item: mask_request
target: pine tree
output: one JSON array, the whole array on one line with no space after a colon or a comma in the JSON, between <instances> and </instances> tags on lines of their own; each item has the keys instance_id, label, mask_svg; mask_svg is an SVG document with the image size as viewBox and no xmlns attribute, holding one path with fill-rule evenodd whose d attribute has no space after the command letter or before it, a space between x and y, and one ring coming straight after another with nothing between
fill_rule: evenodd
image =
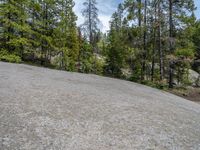
<instances>
[{"instance_id":1,"label":"pine tree","mask_svg":"<svg viewBox=\"0 0 200 150\"><path fill-rule=\"evenodd\" d=\"M173 55L174 51L176 48L176 43L174 43L174 42L176 38L176 28L178 25L179 27L181 23L184 23L182 19L188 17L188 14L193 12L195 8L194 5L194 1L192 0L184 0L176 1L170 0L168 1L169 23L169 46L170 54ZM174 60L169 60L169 88L173 88L174 68L175 64L174 65ZM188 12L187 14L185 10L189 11Z\"/></svg>"},{"instance_id":2,"label":"pine tree","mask_svg":"<svg viewBox=\"0 0 200 150\"><path fill-rule=\"evenodd\" d=\"M0 14L1 18L0 17L1 32L2 30L1 37L1 48L2 48L8 52L11 53L15 54L19 56L23 59L24 53L25 48L29 46L29 33L31 32L30 27L26 22L28 17L26 14L27 14L27 11L26 10L28 1L26 0L5 0L0 3L2 9L1 10Z\"/></svg>"},{"instance_id":3,"label":"pine tree","mask_svg":"<svg viewBox=\"0 0 200 150\"><path fill-rule=\"evenodd\" d=\"M45 64L49 63L49 58L51 51L53 48L53 46L52 41L53 41L52 37L54 28L55 20L54 12L55 4L56 4L54 0L41 0L39 1L40 7L40 9L38 13L39 14L38 18L38 22L39 28L36 29L37 32L40 38L40 46L41 52L40 57L41 61L41 65L47 65Z\"/></svg>"},{"instance_id":4,"label":"pine tree","mask_svg":"<svg viewBox=\"0 0 200 150\"><path fill-rule=\"evenodd\" d=\"M133 72L134 79L139 79L136 75L140 70L141 81L148 80L151 75L151 80L156 82L155 79L160 82L165 82L167 78L169 81L169 87L173 87L173 79L178 77L173 73L177 72L178 66L184 61L180 61L179 54L183 55L188 56L193 59L193 53L185 53L185 49L192 51L194 43L192 41L192 35L194 29L189 28L189 26L194 26L191 15L194 10L194 2L187 0L175 1L167 0L169 1L157 0L148 1L132 0L126 0L123 5L122 15L123 17L121 21L123 23L129 21L124 27L120 22L116 23L117 17L112 18L111 22L115 29L111 28L109 37L113 40L108 41L112 44L108 44L108 49L114 47L113 51L107 51L111 53L107 58L114 58L118 56L118 54L116 50L122 48L125 52L127 48L133 50L133 54L136 59L125 58L124 61L125 63L130 65ZM117 41L124 46L119 46L116 43L112 42L118 38L116 37L120 37L121 41ZM179 37L185 35L186 32L190 36L188 40L186 37ZM183 69L187 70L188 66L183 64ZM118 30L115 37L113 33L116 29ZM121 66L117 69L120 70L126 66ZM165 71L169 71L168 76ZM117 16L116 13L112 16ZM111 45L117 45L116 47Z\"/></svg>"},{"instance_id":5,"label":"pine tree","mask_svg":"<svg viewBox=\"0 0 200 150\"><path fill-rule=\"evenodd\" d=\"M76 22L77 18L73 11L74 3L72 0L59 0L58 3L58 10L59 8L57 27L55 30L54 35L54 39L57 50L61 55L60 68L67 70L73 71L77 70L76 63L78 62L79 50L78 35L76 26Z\"/></svg>"},{"instance_id":6,"label":"pine tree","mask_svg":"<svg viewBox=\"0 0 200 150\"><path fill-rule=\"evenodd\" d=\"M85 21L83 25L82 26L83 30L87 36L89 40L90 44L94 46L96 44L94 39L95 35L99 30L98 25L100 22L98 18L98 8L96 7L97 3L96 0L86 0L83 4L85 8L83 9L82 14L85 19Z\"/></svg>"},{"instance_id":7,"label":"pine tree","mask_svg":"<svg viewBox=\"0 0 200 150\"><path fill-rule=\"evenodd\" d=\"M73 11L73 8L75 4L74 3L72 0L69 0L65 3L69 6L66 7L68 7L66 11L67 11L67 14L65 14L69 17L67 19L69 23L69 29L68 31L69 33L67 41L68 41L69 53L69 60L70 58L69 65L69 70L75 71L77 69L76 64L78 61L79 50L78 35L76 26L76 22L77 18Z\"/></svg>"},{"instance_id":8,"label":"pine tree","mask_svg":"<svg viewBox=\"0 0 200 150\"><path fill-rule=\"evenodd\" d=\"M199 20L195 22L195 26L193 27L196 27L192 30L194 30L193 33L194 33L192 37L192 39L195 45L196 55L197 59L199 59L200 61L200 41L199 43L200 39L200 20Z\"/></svg>"},{"instance_id":9,"label":"pine tree","mask_svg":"<svg viewBox=\"0 0 200 150\"><path fill-rule=\"evenodd\" d=\"M109 42L108 47L107 54L107 64L106 71L107 73L117 77L120 77L122 74L121 69L125 66L127 57L127 54L124 41L123 32L123 28L122 30L123 24L123 9L122 5L119 5L117 12L115 12L112 16L112 18L110 24L110 31L108 37Z\"/></svg>"}]
</instances>

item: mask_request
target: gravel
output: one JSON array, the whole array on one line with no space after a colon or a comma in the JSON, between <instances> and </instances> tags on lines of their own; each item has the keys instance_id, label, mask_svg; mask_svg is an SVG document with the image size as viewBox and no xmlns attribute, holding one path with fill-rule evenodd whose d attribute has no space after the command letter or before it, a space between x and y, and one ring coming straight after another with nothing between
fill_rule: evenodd
<instances>
[{"instance_id":1,"label":"gravel","mask_svg":"<svg viewBox=\"0 0 200 150\"><path fill-rule=\"evenodd\" d=\"M200 105L168 93L145 86L130 82L93 75L66 72L31 66L20 64L12 64L0 62L0 149L3 150L200 150Z\"/></svg>"}]
</instances>

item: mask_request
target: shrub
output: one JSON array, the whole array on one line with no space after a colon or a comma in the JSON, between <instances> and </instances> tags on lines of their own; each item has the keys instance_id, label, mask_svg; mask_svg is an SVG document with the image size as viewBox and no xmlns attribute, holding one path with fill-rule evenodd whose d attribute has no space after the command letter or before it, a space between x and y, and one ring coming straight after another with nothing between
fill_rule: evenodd
<instances>
[{"instance_id":1,"label":"shrub","mask_svg":"<svg viewBox=\"0 0 200 150\"><path fill-rule=\"evenodd\" d=\"M20 57L14 54L10 54L4 50L1 50L0 55L0 61L2 61L14 63L20 63L22 61Z\"/></svg>"},{"instance_id":2,"label":"shrub","mask_svg":"<svg viewBox=\"0 0 200 150\"><path fill-rule=\"evenodd\" d=\"M194 56L195 54L193 49L178 49L177 51L176 49L175 55L178 57L183 57L190 58L194 58Z\"/></svg>"},{"instance_id":3,"label":"shrub","mask_svg":"<svg viewBox=\"0 0 200 150\"><path fill-rule=\"evenodd\" d=\"M147 80L145 80L141 82L142 84L155 88L163 90L166 90L168 87L167 83L163 81L154 81L154 82Z\"/></svg>"},{"instance_id":4,"label":"shrub","mask_svg":"<svg viewBox=\"0 0 200 150\"><path fill-rule=\"evenodd\" d=\"M105 64L105 62L103 58L97 57L94 56L93 58L94 64L93 66L94 70L93 68L94 72L95 73L99 75L102 75Z\"/></svg>"}]
</instances>

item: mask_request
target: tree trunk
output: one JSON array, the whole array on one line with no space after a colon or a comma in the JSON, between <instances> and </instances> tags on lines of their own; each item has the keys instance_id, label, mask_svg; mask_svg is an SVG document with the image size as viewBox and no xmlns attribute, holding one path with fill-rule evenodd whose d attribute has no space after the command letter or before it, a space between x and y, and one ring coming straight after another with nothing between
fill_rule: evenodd
<instances>
[{"instance_id":1,"label":"tree trunk","mask_svg":"<svg viewBox=\"0 0 200 150\"><path fill-rule=\"evenodd\" d=\"M91 11L91 0L89 0L89 11L88 9L89 17L89 41L91 45L93 44L92 33L92 24Z\"/></svg>"},{"instance_id":2,"label":"tree trunk","mask_svg":"<svg viewBox=\"0 0 200 150\"><path fill-rule=\"evenodd\" d=\"M20 47L20 54L21 52L20 56L21 54L21 59L24 60L24 47L21 42ZM23 31L20 32L21 38L25 37L24 36ZM21 10L25 9L23 7L22 1L20 4L21 8ZM21 26L23 26L23 20L21 18Z\"/></svg>"},{"instance_id":3,"label":"tree trunk","mask_svg":"<svg viewBox=\"0 0 200 150\"><path fill-rule=\"evenodd\" d=\"M158 21L158 46L159 56L159 60L160 68L159 66L160 70L160 80L163 80L163 53L161 45L161 11L160 0L158 2L158 18L159 16Z\"/></svg>"},{"instance_id":4,"label":"tree trunk","mask_svg":"<svg viewBox=\"0 0 200 150\"><path fill-rule=\"evenodd\" d=\"M141 79L144 80L145 78L146 64L146 60L147 46L146 37L147 33L146 29L147 23L147 0L145 0L144 13L144 26L143 41L143 53L142 68L142 74Z\"/></svg>"},{"instance_id":5,"label":"tree trunk","mask_svg":"<svg viewBox=\"0 0 200 150\"><path fill-rule=\"evenodd\" d=\"M141 27L142 16L141 15L141 0L137 0L138 2L138 26Z\"/></svg>"},{"instance_id":6,"label":"tree trunk","mask_svg":"<svg viewBox=\"0 0 200 150\"><path fill-rule=\"evenodd\" d=\"M138 25L140 33L139 36L138 48L141 49L142 49L142 34L141 30L142 20L142 13L141 15L142 9L141 11L142 8L141 7L142 3L141 0L137 0L138 8ZM140 76L141 80L140 78L141 81L144 80L144 69L143 71L144 65L143 67L144 63L143 65L143 60L142 58L141 65L142 69L141 70L141 76L140 74L141 78ZM143 51L142 54L143 56Z\"/></svg>"},{"instance_id":7,"label":"tree trunk","mask_svg":"<svg viewBox=\"0 0 200 150\"><path fill-rule=\"evenodd\" d=\"M153 38L154 39L153 46L153 51L152 56L153 54L152 62L151 79L152 83L154 81L154 77L155 65L155 58L156 46L157 42L156 33L157 29L156 25L157 21L157 3L155 2L154 6L155 4L154 8L155 6L154 10L155 8L154 13L155 16L153 26L154 27L153 30L153 35L154 33Z\"/></svg>"},{"instance_id":8,"label":"tree trunk","mask_svg":"<svg viewBox=\"0 0 200 150\"><path fill-rule=\"evenodd\" d=\"M173 30L173 15L172 17L173 13L173 0L169 0L169 37L170 51L171 55L172 53L173 48L172 45ZM172 60L168 60L170 61L169 64L169 88L173 88L173 73L174 75L173 71L173 67L172 69L173 65L173 61Z\"/></svg>"}]
</instances>

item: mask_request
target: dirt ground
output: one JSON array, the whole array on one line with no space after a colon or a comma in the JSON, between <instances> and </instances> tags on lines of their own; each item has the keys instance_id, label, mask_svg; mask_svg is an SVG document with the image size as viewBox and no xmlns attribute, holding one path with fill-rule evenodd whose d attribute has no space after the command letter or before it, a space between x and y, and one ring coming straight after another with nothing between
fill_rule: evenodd
<instances>
[{"instance_id":1,"label":"dirt ground","mask_svg":"<svg viewBox=\"0 0 200 150\"><path fill-rule=\"evenodd\" d=\"M170 92L174 94L182 97L186 99L197 103L200 104L200 88L194 88L190 87L190 88L184 90L180 90L179 88L179 90L175 90L171 91Z\"/></svg>"}]
</instances>

